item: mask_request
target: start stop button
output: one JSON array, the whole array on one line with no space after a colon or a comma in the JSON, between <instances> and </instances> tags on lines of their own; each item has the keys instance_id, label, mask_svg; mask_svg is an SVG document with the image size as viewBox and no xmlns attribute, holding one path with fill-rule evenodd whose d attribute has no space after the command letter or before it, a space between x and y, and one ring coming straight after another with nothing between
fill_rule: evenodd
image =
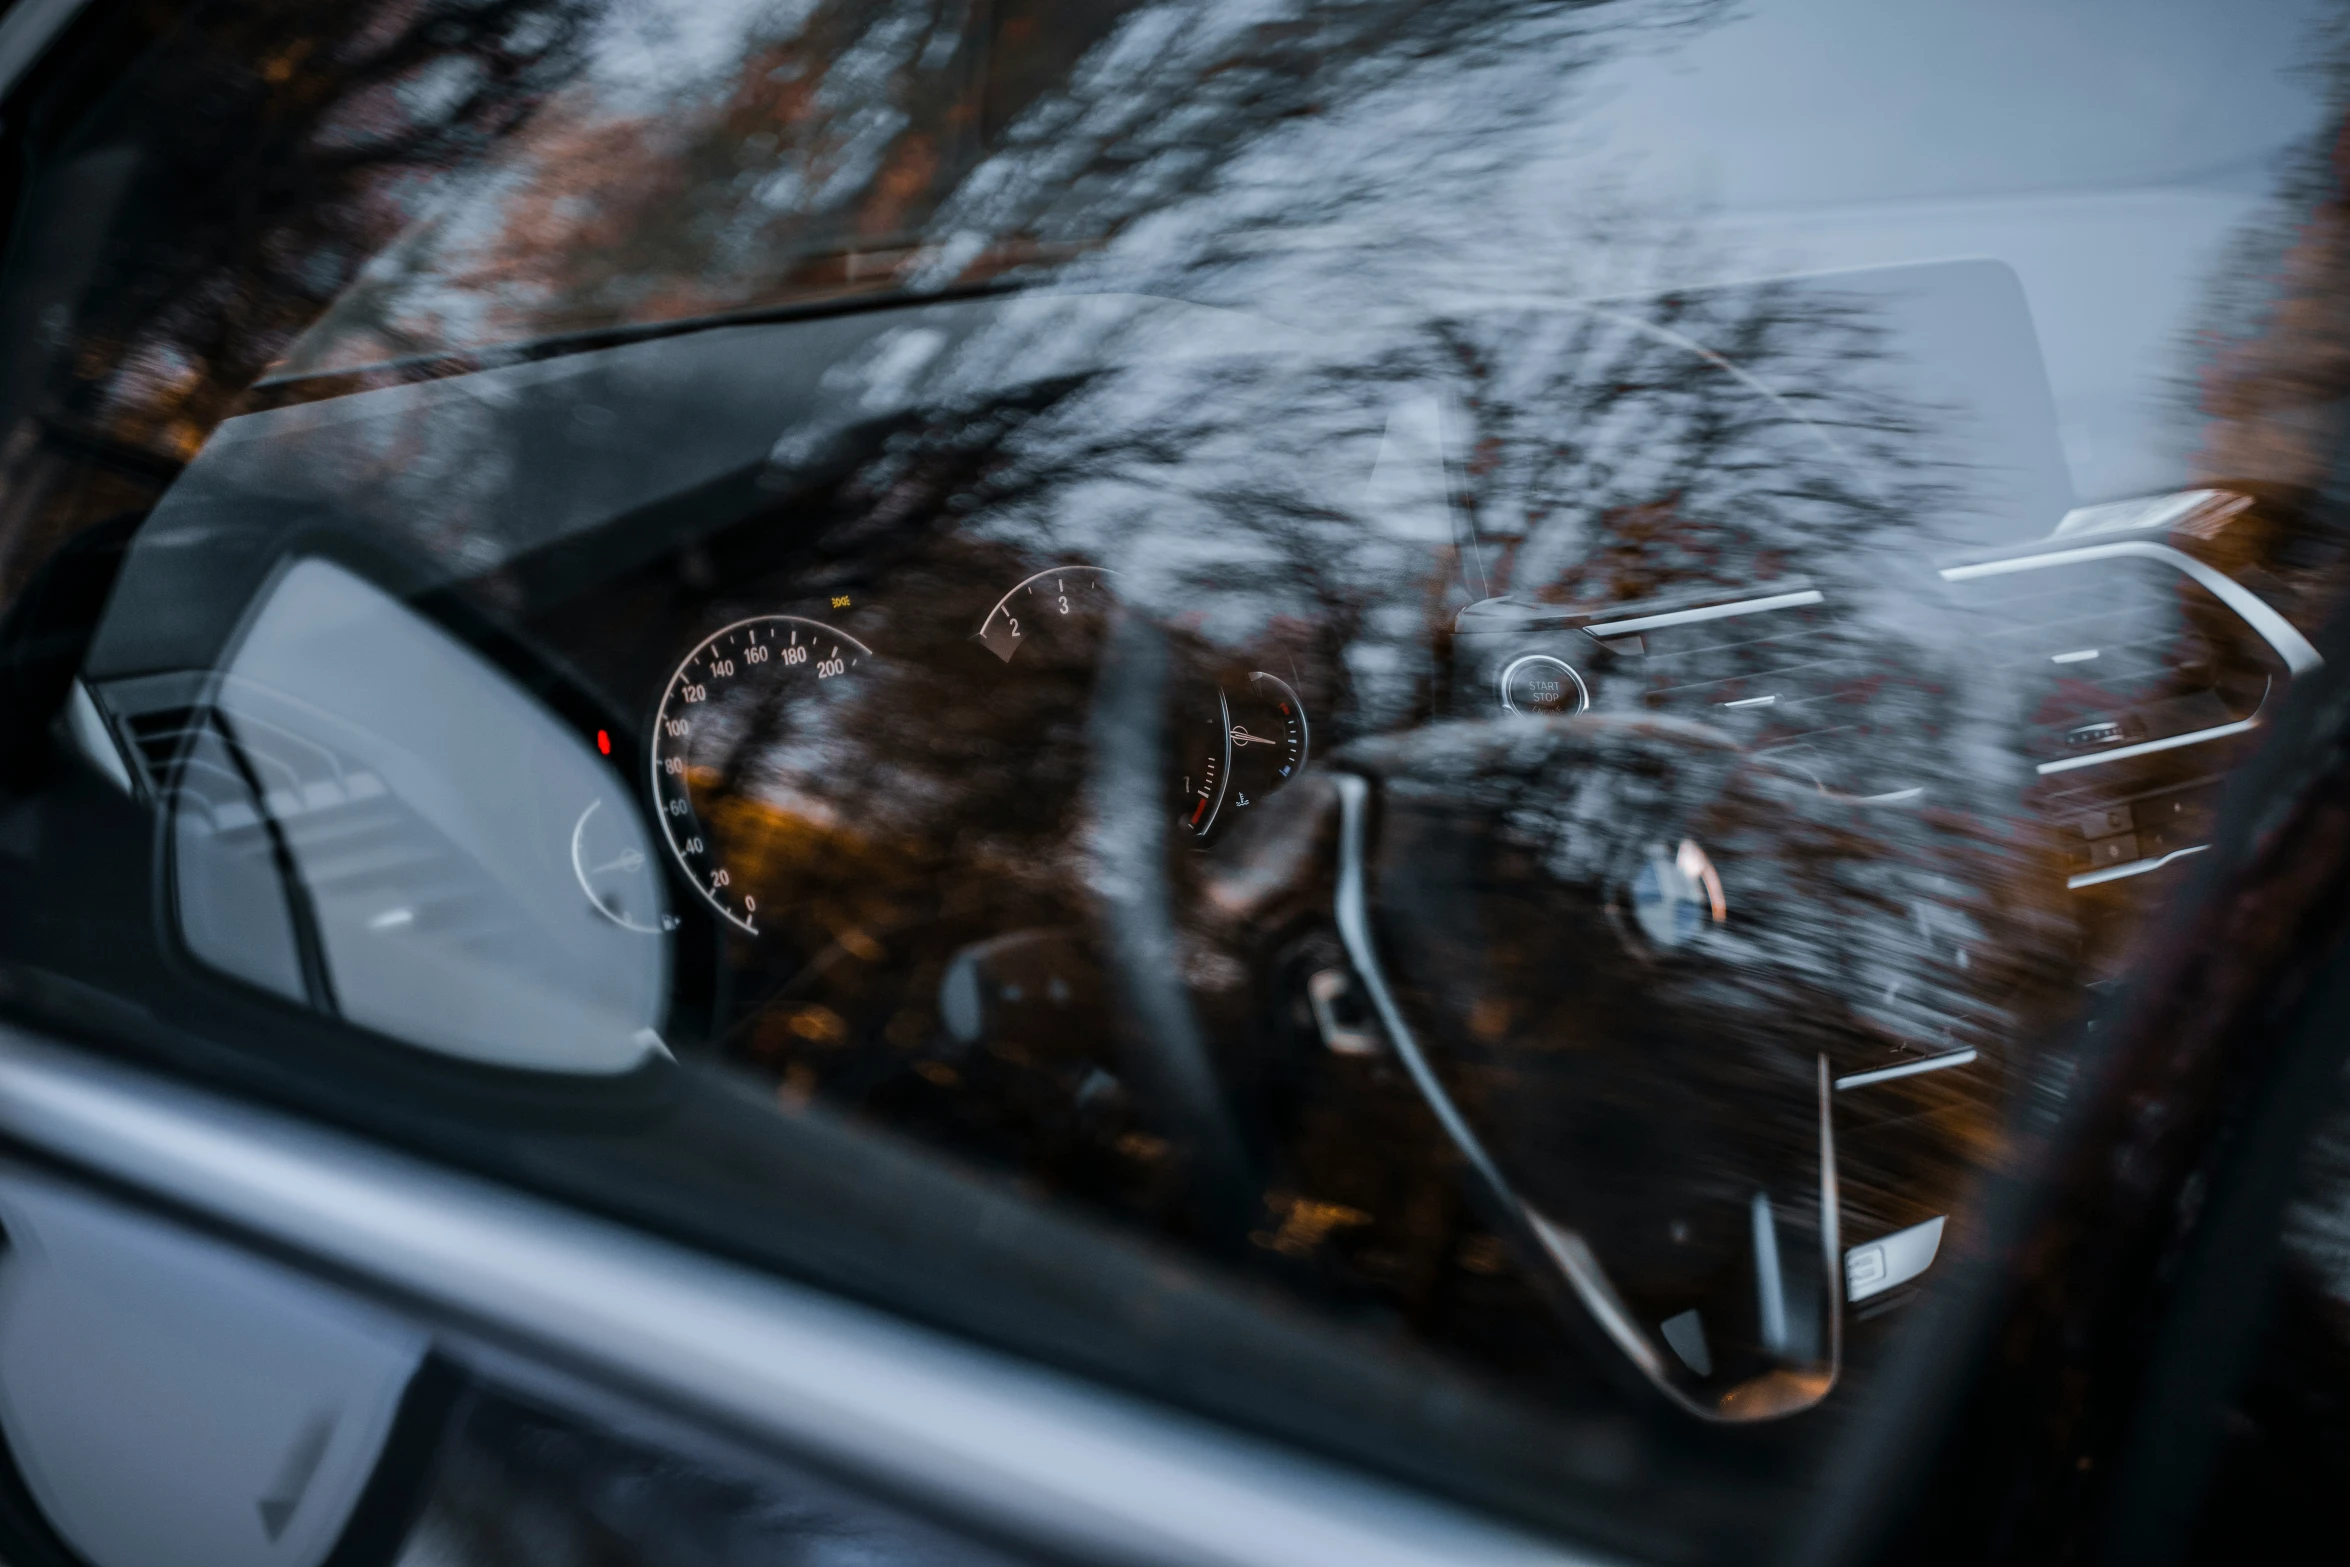
<instances>
[{"instance_id":1,"label":"start stop button","mask_svg":"<svg viewBox=\"0 0 2350 1567\"><path fill-rule=\"evenodd\" d=\"M1528 654L1511 661L1502 671L1498 684L1502 707L1512 712L1530 714L1574 714L1590 707L1589 692L1580 674L1564 660L1548 654Z\"/></svg>"}]
</instances>

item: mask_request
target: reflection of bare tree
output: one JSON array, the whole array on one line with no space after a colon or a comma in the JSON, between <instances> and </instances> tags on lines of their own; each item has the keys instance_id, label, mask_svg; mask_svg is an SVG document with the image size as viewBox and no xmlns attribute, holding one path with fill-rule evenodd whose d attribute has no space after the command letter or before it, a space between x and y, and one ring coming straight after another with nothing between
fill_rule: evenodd
<instances>
[{"instance_id":1,"label":"reflection of bare tree","mask_svg":"<svg viewBox=\"0 0 2350 1567\"><path fill-rule=\"evenodd\" d=\"M954 954L1011 932L1086 929L1089 651L1065 665L1003 665L968 641L998 591L1056 560L1112 566L1129 601L1176 625L1184 675L1205 683L1254 666L1293 669L1316 717L1321 753L1430 719L1442 631L1465 596L1453 510L1472 516L1491 589L1602 603L1799 573L1842 588L1910 551L1939 494L1928 412L1872 398L1870 327L1832 294L1773 287L1730 298L1387 320L1334 339L1193 319L1186 353L1158 353L1151 309L1018 311L904 375L910 333L886 334L836 381L845 406L885 379L903 413L834 442L790 443L787 499L700 542L712 574L756 601L758 584L835 585L874 606L858 630L886 652L826 757L825 795L850 825L823 837L747 791L726 830L754 849L762 906L791 910L787 941L764 951L776 1000L744 1023L741 1048L797 1093L817 1091L1044 1181L1056 1192L1181 1227L1163 1131L1117 1056L1029 1033L973 1047L945 1031L937 998ZM1942 808L1854 805L1789 774L1761 778L1738 811L1703 812L1712 782L1599 755L1514 777L1464 765L1448 805L1486 824L1453 886L1396 905L1442 912L1414 972L1449 1050L1483 1059L1477 1105L1513 1110L1511 1143L1613 1171L1610 1181L1548 1183L1628 1195L1649 1165L1605 1161L1619 1135L1720 1185L1705 1222L1736 1235L1751 1163L1806 1146L1781 1110L1808 1105L1818 1053L1860 1067L1970 1047L1998 1062L2021 1017L2048 1005L2046 869L1988 807L2003 755L1987 753L1981 779L1936 753L1955 724L1949 692L1901 675L1923 659L1857 619L1825 645L1869 668L1865 729L1828 743L1934 770ZM1444 1147L1398 1133L1371 1157L1323 1120L1335 1092L1313 1053L1281 1114L1263 1250L1328 1271L1326 1286L1423 1310L1439 1336L1475 1337L1460 1278L1501 1276L1455 1197ZM1627 873L1615 860L1689 831L1735 866L1740 930L1664 975L1627 957L1599 909ZM1996 1134L1989 1093L1912 1094L1907 1113L1937 1135L1887 1145L1847 1173L1855 1213L1884 1228L1943 1213ZM1274 1057L1249 979L1327 918L1327 895L1263 920L1194 920L1181 963L1243 1076ZM1401 406L1433 398L1467 426L1462 462L1431 452L1435 529L1408 527L1366 499ZM1408 1121L1389 1086L1345 1089L1350 1125ZM1186 861L1170 879L1187 897L1228 870ZM1740 348L1743 379L1672 331ZM1560 988L1562 949L1591 953L1586 985ZM1024 385L1021 367L1093 366ZM607 626L634 618L603 606L577 620ZM1630 1208L1601 1237L1645 1222Z\"/></svg>"},{"instance_id":2,"label":"reflection of bare tree","mask_svg":"<svg viewBox=\"0 0 2350 1567\"><path fill-rule=\"evenodd\" d=\"M60 539L108 512L144 506L291 339L412 216L410 199L418 183L480 155L566 67L584 6L571 0L471 0L447 4L338 7L327 13L290 5L201 6L164 26L126 78L111 54L83 59L54 89L64 103L93 88L76 71L99 74L107 106L75 120L65 142L45 147L19 222L61 248L23 264L9 282L6 380L14 421L0 455L7 509L0 513L0 601Z\"/></svg>"},{"instance_id":3,"label":"reflection of bare tree","mask_svg":"<svg viewBox=\"0 0 2350 1567\"><path fill-rule=\"evenodd\" d=\"M2227 513L2191 519L2182 531L2193 549L2255 585L2309 631L2321 626L2350 586L2350 540L2333 497L2350 375L2350 344L2339 303L2350 284L2350 148L2340 134L2350 106L2350 24L2335 16L2320 37L2310 69L2325 80L2333 109L2321 130L2293 154L2265 215L2235 239L2213 280L2202 323L2192 342L2194 381L2188 411L2200 440L2195 466L2199 480L2224 484L2252 501Z\"/></svg>"},{"instance_id":4,"label":"reflection of bare tree","mask_svg":"<svg viewBox=\"0 0 2350 1567\"><path fill-rule=\"evenodd\" d=\"M1566 117L1576 70L1714 6L1665 0L1376 0L1268 21L1257 7L891 4L738 16L719 64L664 74L600 64L385 249L408 207L372 184L397 158L337 170L351 196L286 237L262 223L223 266L256 291L303 267L303 288L202 327L177 299L126 324L127 409L205 429L224 385L382 249L291 356L293 374L560 331L613 328L879 288L946 286L1049 260L1069 288L1207 298L1224 312L1017 310L955 345L919 324L886 331L823 386L838 408L889 412L831 473L779 461L757 516L688 521L678 566L531 608L535 631L583 666L670 642L729 595L855 599L877 649L812 765L785 764L789 725L754 726L714 769L705 822L770 916L768 944L732 954L747 1004L714 1041L799 1096L816 1091L1015 1170L1056 1192L1181 1227L1165 1134L1092 1012L988 1040L948 1024L941 994L974 949L1015 934L1090 959L1086 822L1093 651L1006 668L969 642L993 596L1035 568L1067 560L1114 567L1128 603L1175 624L1180 678L1198 688L1260 666L1296 677L1325 753L1437 716L1452 618L1472 597L1593 606L1800 575L1872 603L1942 501L1930 413L1873 388L1882 341L1856 306L1796 284L1589 307L1479 307L1480 292L1549 299L1569 291L1481 201L1534 132ZM1949 786L1944 812L1859 809L1785 778L1708 817L1698 775L1601 754L1513 779L1458 769L1448 806L1479 817L1462 886L1507 897L1468 907L1440 887L1424 903L1457 916L1414 977L1484 1081L1478 1110L1509 1120L1514 1157L1572 1145L1598 1160L1643 1112L1723 1146L1722 1201L1785 1126L1736 1134L1754 1098L1803 1097L1814 1056L1998 1041L2039 970L2038 869L1991 817L2004 751L1950 748L1962 715L1914 650L1856 619L1820 646L1865 673L1829 758L1907 767ZM1177 966L1237 1059L1257 1052L1305 1082L1259 1132L1279 1154L1258 1248L1340 1294L1406 1308L1473 1355L1550 1354L1483 1342L1474 1284L1509 1274L1452 1195L1451 1162L1392 1081L1296 1048L1250 967L1317 938L1305 890L1274 919L1191 923ZM1740 930L1665 977L1625 960L1600 914L1632 855L1686 830L1737 863ZM506 459L497 426L454 403L372 433L377 461L462 482ZM1557 1113L1562 1079L1661 1030L1673 1039L1601 1083L1619 1127ZM1586 917L1607 1004L1558 984L1562 903ZM1334 1097L1396 1136L1369 1151L1308 1133ZM451 122L481 136L525 93L478 86ZM422 165L472 149L457 130L428 128L388 142ZM1709 1159L1651 1128L1652 1147L1603 1189L1629 1197L1657 1158ZM1967 1156L1988 1140L1983 1105L1930 1106ZM1405 434L1427 408L1436 433L1413 457ZM173 391L178 353L211 403ZM1188 860L1169 879L1186 896L1210 877ZM428 543L471 565L458 529ZM395 50L377 75L422 69Z\"/></svg>"},{"instance_id":5,"label":"reflection of bare tree","mask_svg":"<svg viewBox=\"0 0 2350 1567\"><path fill-rule=\"evenodd\" d=\"M2253 477L2285 485L2320 483L2338 445L2340 391L2350 358L2337 303L2350 257L2350 155L2340 137L2343 111L2350 106L2350 24L2334 17L2304 69L2323 78L2334 111L2315 135L2292 153L2265 214L2236 238L2215 274L2196 340L2197 413L2203 418L2201 475L2212 478Z\"/></svg>"},{"instance_id":6,"label":"reflection of bare tree","mask_svg":"<svg viewBox=\"0 0 2350 1567\"><path fill-rule=\"evenodd\" d=\"M2186 410L2200 436L2196 477L2223 487L2229 499L2203 509L2173 532L2174 541L2254 585L2272 603L2313 635L2339 615L2350 588L2350 528L2343 515L2340 460L2350 402L2350 328L2342 307L2350 281L2350 17L2330 14L2309 67L2325 84L2330 113L2287 166L2263 218L2238 236L2214 277L2202 327L2191 343L2194 377ZM2297 1157L2294 1195L2283 1216L2276 1303L2253 1369L2230 1399L2231 1451L2222 1465L2202 1528L2213 1538L2241 1539L2247 1520L2291 1516L2301 1497L2337 1490L2350 1467L2350 1443L2338 1414L2350 1333L2350 1101L2337 1077L2328 1104ZM2272 894L2260 906L2292 907L2291 897Z\"/></svg>"},{"instance_id":7,"label":"reflection of bare tree","mask_svg":"<svg viewBox=\"0 0 2350 1567\"><path fill-rule=\"evenodd\" d=\"M973 67L968 5L907 0L891 6L823 6L775 38L756 16L734 18L745 47L716 66L717 81L629 80L643 69L594 75L558 98L506 147L483 183L446 204L382 258L319 325L294 367L309 369L464 344L741 308L783 292L807 298L887 277L924 217L968 166ZM607 17L608 32L626 33L626 12Z\"/></svg>"},{"instance_id":8,"label":"reflection of bare tree","mask_svg":"<svg viewBox=\"0 0 2350 1567\"><path fill-rule=\"evenodd\" d=\"M1889 633L1921 552L1955 491L1931 410L1886 394L1880 380L1881 334L1861 308L1820 285L1780 284L1600 307L1559 305L1424 316L1400 310L1333 334L1286 333L1248 317L1182 319L1189 354L1159 352L1171 330L1116 313L1108 327L1079 310L1015 318L940 358L921 384L943 407L874 471L875 486L926 446L985 445L985 476L950 502L961 529L1013 545L1037 561L1063 557L1116 566L1137 598L1237 650L1301 627L1337 683L1317 694L1340 734L1393 727L1432 712L1453 616L1467 600L1500 596L1593 609L1673 592L1728 592L1794 576L1833 592L1856 612L1815 635L1814 674L1843 661L1837 700L1856 712L1825 744L1922 777L1974 765L1981 785L2003 770L1996 754L1950 751L1963 706L1947 678L1930 693L1933 651ZM979 399L1019 380L1024 366L1066 361L1074 338L1110 363L1006 426ZM1391 465L1398 429L1425 409L1436 429L1408 463ZM884 343L843 391L878 378L897 356Z\"/></svg>"},{"instance_id":9,"label":"reflection of bare tree","mask_svg":"<svg viewBox=\"0 0 2350 1567\"><path fill-rule=\"evenodd\" d=\"M1862 309L1817 284L1782 282L1574 310L1500 312L1440 329L1445 350L1460 368L1467 414L1465 504L1481 542L1490 592L1521 592L1547 602L1602 605L1695 588L1735 590L1802 571L1866 579L1881 569L1880 552L1921 549L1941 503L1930 461L1940 441L1926 408L1877 396L1867 376L1883 353L1883 332Z\"/></svg>"},{"instance_id":10,"label":"reflection of bare tree","mask_svg":"<svg viewBox=\"0 0 2350 1567\"><path fill-rule=\"evenodd\" d=\"M879 8L830 4L787 18L747 10L706 24L739 35L741 47L709 65L660 71L636 61L590 73L511 142L495 165L376 262L294 357L300 369L348 367L391 356L889 288L977 281L1114 242L1119 272L1194 283L1272 235L1320 232L1379 210L1386 249L1512 162L1497 133L1554 116L1564 79L1638 38L1712 16L1713 0L1482 0L1309 7L1281 22L1246 7L1028 2L977 8L943 0L901 0ZM1450 105L1433 116L1424 100L1404 130L1389 113L1415 94Z\"/></svg>"},{"instance_id":11,"label":"reflection of bare tree","mask_svg":"<svg viewBox=\"0 0 2350 1567\"><path fill-rule=\"evenodd\" d=\"M1589 614L1640 601L1761 592L1767 583L1820 589L1839 607L1802 631L1803 652L1771 644L1670 665L1637 700L1669 703L1675 683L1776 674L1777 664L1801 664L1802 716L1755 714L1739 732L1751 745L1800 744L1805 766L1866 793L1934 777L1979 808L1999 797L2000 755L1953 743L1965 724L1964 669L1919 634L1933 619L1918 613L1923 557L1966 492L1937 409L1886 389L1886 334L1866 305L1817 282L1785 281L1585 307L1494 311L1435 329L1459 392L1456 495L1472 545L1468 592ZM1642 681L1629 674L1602 678L1604 704Z\"/></svg>"}]
</instances>

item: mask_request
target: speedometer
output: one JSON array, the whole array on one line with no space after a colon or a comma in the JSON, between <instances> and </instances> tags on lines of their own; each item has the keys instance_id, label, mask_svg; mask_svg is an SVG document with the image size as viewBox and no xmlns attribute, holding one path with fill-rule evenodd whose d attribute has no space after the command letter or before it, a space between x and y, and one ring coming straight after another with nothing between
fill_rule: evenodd
<instances>
[{"instance_id":1,"label":"speedometer","mask_svg":"<svg viewBox=\"0 0 2350 1567\"><path fill-rule=\"evenodd\" d=\"M725 852L728 841L747 836L744 823L784 815L798 781L821 772L831 726L828 711L849 698L856 670L872 651L856 639L819 621L772 614L739 621L710 635L685 658L667 684L654 725L651 759L654 806L670 848L686 876L719 913L748 933L759 931L757 889Z\"/></svg>"}]
</instances>

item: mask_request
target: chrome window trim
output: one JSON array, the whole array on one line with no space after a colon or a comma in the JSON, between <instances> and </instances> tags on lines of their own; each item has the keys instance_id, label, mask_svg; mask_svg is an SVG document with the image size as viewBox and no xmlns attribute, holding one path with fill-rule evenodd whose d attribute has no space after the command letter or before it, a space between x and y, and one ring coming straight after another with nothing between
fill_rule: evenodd
<instances>
[{"instance_id":1,"label":"chrome window trim","mask_svg":"<svg viewBox=\"0 0 2350 1567\"><path fill-rule=\"evenodd\" d=\"M8 94L85 7L88 0L19 0L0 19L0 98Z\"/></svg>"},{"instance_id":2,"label":"chrome window trim","mask_svg":"<svg viewBox=\"0 0 2350 1567\"><path fill-rule=\"evenodd\" d=\"M1397 1485L933 1331L810 1288L326 1130L105 1062L0 1025L0 1136L274 1246L448 1320L672 1406L970 1524L1078 1558L1128 1563L1284 1567L1300 1561L1342 1561L1364 1567L1593 1563L1602 1560Z\"/></svg>"}]
</instances>

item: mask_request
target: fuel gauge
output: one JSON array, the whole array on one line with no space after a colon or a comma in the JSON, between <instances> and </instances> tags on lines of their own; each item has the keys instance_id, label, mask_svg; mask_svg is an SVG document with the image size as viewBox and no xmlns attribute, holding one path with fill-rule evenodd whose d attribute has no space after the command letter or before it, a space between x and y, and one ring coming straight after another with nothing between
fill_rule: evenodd
<instances>
[{"instance_id":1,"label":"fuel gauge","mask_svg":"<svg viewBox=\"0 0 2350 1567\"><path fill-rule=\"evenodd\" d=\"M1226 694L1205 684L1182 705L1177 728L1180 775L1175 798L1178 829L1203 840L1215 833L1230 794L1234 768L1231 708Z\"/></svg>"},{"instance_id":2,"label":"fuel gauge","mask_svg":"<svg viewBox=\"0 0 2350 1567\"><path fill-rule=\"evenodd\" d=\"M618 810L606 815L602 798L590 802L575 823L569 848L576 880L595 912L623 928L646 934L659 934L676 926L677 919L662 908L659 878L632 825Z\"/></svg>"}]
</instances>

